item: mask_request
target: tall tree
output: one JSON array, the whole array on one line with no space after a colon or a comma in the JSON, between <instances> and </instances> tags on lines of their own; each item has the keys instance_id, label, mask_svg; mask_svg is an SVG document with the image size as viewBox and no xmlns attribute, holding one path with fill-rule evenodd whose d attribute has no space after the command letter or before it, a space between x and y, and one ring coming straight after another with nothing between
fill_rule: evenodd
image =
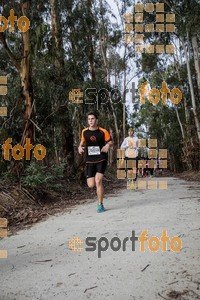
<instances>
[{"instance_id":1,"label":"tall tree","mask_svg":"<svg viewBox=\"0 0 200 300\"><path fill-rule=\"evenodd\" d=\"M65 175L70 178L74 172L74 159L73 136L73 130L71 125L71 121L69 111L67 105L64 110L60 108L63 98L66 98L67 85L66 83L65 70L64 66L65 66L64 52L62 35L60 15L60 1L50 0L51 14L52 30L53 48L55 51L54 61L54 65L56 73L56 80L57 84L61 86L61 93L57 94L56 104L60 110L60 114L65 114L64 121L65 119L65 123L61 125L61 134L63 141L63 153L66 158L66 166Z\"/></svg>"},{"instance_id":2,"label":"tall tree","mask_svg":"<svg viewBox=\"0 0 200 300\"><path fill-rule=\"evenodd\" d=\"M35 128L33 124L34 106L33 94L31 74L30 57L31 53L30 48L30 37L29 30L21 33L22 37L21 47L22 51L20 59L17 58L15 54L10 48L7 41L7 33L0 32L0 41L5 51L13 64L17 70L20 78L21 88L21 96L24 102L25 107L24 118L24 128L23 135L21 140L21 144L23 147L26 141L26 138L30 138L32 143L34 143L35 137ZM31 1L27 0L28 1L21 1L21 11L23 15L29 18L29 13L31 6Z\"/></svg>"}]
</instances>

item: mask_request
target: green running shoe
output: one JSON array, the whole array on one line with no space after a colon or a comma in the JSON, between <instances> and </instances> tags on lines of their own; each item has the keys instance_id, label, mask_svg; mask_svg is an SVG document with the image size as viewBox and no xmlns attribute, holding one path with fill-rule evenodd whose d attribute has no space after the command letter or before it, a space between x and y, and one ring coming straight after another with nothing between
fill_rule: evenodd
<instances>
[{"instance_id":1,"label":"green running shoe","mask_svg":"<svg viewBox=\"0 0 200 300\"><path fill-rule=\"evenodd\" d=\"M97 212L100 213L105 211L105 209L103 205L103 203L99 204L98 203L98 207Z\"/></svg>"}]
</instances>

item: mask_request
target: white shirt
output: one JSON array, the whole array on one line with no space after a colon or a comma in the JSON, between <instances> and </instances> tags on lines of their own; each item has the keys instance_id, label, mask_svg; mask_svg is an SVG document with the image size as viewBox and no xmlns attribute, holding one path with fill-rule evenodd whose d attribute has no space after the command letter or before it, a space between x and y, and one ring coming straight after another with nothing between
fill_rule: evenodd
<instances>
[{"instance_id":1,"label":"white shirt","mask_svg":"<svg viewBox=\"0 0 200 300\"><path fill-rule=\"evenodd\" d=\"M135 149L135 153L137 157L138 155L138 138L133 136L134 137L126 137L122 143L120 149L125 150L125 155L126 157L130 156L128 154L128 149Z\"/></svg>"}]
</instances>

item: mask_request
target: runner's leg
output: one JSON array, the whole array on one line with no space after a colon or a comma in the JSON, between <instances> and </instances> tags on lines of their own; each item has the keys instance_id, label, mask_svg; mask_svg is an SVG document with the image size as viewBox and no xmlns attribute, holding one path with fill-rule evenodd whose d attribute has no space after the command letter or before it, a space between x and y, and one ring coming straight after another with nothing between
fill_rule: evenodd
<instances>
[{"instance_id":1,"label":"runner's leg","mask_svg":"<svg viewBox=\"0 0 200 300\"><path fill-rule=\"evenodd\" d=\"M99 204L103 203L103 195L104 191L103 184L103 178L104 174L100 173L97 172L95 176L95 180L97 192L97 195Z\"/></svg>"},{"instance_id":2,"label":"runner's leg","mask_svg":"<svg viewBox=\"0 0 200 300\"><path fill-rule=\"evenodd\" d=\"M91 178L87 178L87 184L89 188L93 188L95 185L95 177L89 177Z\"/></svg>"},{"instance_id":3,"label":"runner's leg","mask_svg":"<svg viewBox=\"0 0 200 300\"><path fill-rule=\"evenodd\" d=\"M96 165L91 163L88 163L87 166L87 184L89 188L93 188L95 185L95 179L96 169Z\"/></svg>"},{"instance_id":4,"label":"runner's leg","mask_svg":"<svg viewBox=\"0 0 200 300\"><path fill-rule=\"evenodd\" d=\"M100 204L102 203L103 205L103 195L104 191L103 184L103 179L104 173L106 169L107 163L107 161L103 161L96 164L96 169L95 182L97 190L98 203Z\"/></svg>"}]
</instances>

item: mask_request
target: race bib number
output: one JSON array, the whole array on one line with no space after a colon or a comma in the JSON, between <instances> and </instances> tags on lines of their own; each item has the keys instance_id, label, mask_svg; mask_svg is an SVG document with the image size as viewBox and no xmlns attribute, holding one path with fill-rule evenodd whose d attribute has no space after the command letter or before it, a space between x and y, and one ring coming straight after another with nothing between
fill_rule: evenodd
<instances>
[{"instance_id":1,"label":"race bib number","mask_svg":"<svg viewBox=\"0 0 200 300\"><path fill-rule=\"evenodd\" d=\"M88 155L100 155L101 154L100 151L100 147L98 146L89 146L88 149Z\"/></svg>"}]
</instances>

